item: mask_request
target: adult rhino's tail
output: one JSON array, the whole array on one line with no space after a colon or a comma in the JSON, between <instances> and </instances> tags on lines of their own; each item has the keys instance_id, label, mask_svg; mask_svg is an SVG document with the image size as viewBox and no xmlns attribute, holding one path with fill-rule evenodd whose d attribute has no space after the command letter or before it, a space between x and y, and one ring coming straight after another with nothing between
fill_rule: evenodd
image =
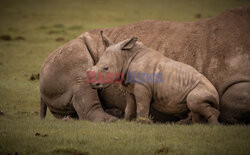
<instances>
[{"instance_id":1,"label":"adult rhino's tail","mask_svg":"<svg viewBox=\"0 0 250 155\"><path fill-rule=\"evenodd\" d=\"M41 97L40 100L40 118L43 119L45 118L47 109L47 105L45 103L42 99Z\"/></svg>"}]
</instances>

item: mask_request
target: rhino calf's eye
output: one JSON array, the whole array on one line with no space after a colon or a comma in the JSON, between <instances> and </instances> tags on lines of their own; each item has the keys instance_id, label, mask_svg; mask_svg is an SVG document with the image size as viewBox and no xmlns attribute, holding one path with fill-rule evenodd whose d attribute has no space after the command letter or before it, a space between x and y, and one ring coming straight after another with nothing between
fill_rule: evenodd
<instances>
[{"instance_id":1,"label":"rhino calf's eye","mask_svg":"<svg viewBox=\"0 0 250 155\"><path fill-rule=\"evenodd\" d=\"M104 67L103 70L107 71L109 68L110 67Z\"/></svg>"}]
</instances>

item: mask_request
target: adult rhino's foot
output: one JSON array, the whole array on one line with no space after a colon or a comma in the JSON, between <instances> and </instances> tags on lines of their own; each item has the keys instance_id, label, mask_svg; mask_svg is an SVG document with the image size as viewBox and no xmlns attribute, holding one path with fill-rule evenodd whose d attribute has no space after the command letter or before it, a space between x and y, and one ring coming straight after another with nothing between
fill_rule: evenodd
<instances>
[{"instance_id":1,"label":"adult rhino's foot","mask_svg":"<svg viewBox=\"0 0 250 155\"><path fill-rule=\"evenodd\" d=\"M146 124L152 124L153 122L151 119L143 117L137 117L136 120L137 123Z\"/></svg>"},{"instance_id":2,"label":"adult rhino's foot","mask_svg":"<svg viewBox=\"0 0 250 155\"><path fill-rule=\"evenodd\" d=\"M116 117L106 113L104 115L104 119L102 121L107 122L111 123L109 122L114 122L118 120L119 118Z\"/></svg>"},{"instance_id":3,"label":"adult rhino's foot","mask_svg":"<svg viewBox=\"0 0 250 155\"><path fill-rule=\"evenodd\" d=\"M112 117L114 116L106 118L105 117L105 122L114 122L118 120L120 118Z\"/></svg>"}]
</instances>

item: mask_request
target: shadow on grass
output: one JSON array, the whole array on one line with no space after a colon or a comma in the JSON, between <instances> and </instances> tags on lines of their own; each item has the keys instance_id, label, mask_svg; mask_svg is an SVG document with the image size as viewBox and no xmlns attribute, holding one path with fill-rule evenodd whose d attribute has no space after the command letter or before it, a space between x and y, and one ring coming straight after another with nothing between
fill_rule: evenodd
<instances>
[{"instance_id":1,"label":"shadow on grass","mask_svg":"<svg viewBox=\"0 0 250 155\"><path fill-rule=\"evenodd\" d=\"M62 147L59 147L55 148L52 152L52 153L65 154L82 155L89 155L90 153L86 151L83 151L72 148Z\"/></svg>"}]
</instances>

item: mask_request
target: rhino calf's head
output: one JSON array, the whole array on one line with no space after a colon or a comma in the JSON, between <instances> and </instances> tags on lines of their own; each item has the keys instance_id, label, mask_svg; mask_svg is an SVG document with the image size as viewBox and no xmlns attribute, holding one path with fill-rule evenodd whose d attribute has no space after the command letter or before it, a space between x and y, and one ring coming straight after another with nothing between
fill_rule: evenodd
<instances>
[{"instance_id":1,"label":"rhino calf's head","mask_svg":"<svg viewBox=\"0 0 250 155\"><path fill-rule=\"evenodd\" d=\"M106 49L102 56L99 60L97 64L89 69L87 72L88 80L92 88L96 89L105 88L107 87L116 81L121 79L123 75L123 71L126 67L125 65L130 56L133 52L131 49L135 46L137 39L138 38L133 37L130 39L128 39L118 43L119 44L114 44L108 37L104 35L102 31L101 30L101 35L103 43L106 48Z\"/></svg>"}]
</instances>

